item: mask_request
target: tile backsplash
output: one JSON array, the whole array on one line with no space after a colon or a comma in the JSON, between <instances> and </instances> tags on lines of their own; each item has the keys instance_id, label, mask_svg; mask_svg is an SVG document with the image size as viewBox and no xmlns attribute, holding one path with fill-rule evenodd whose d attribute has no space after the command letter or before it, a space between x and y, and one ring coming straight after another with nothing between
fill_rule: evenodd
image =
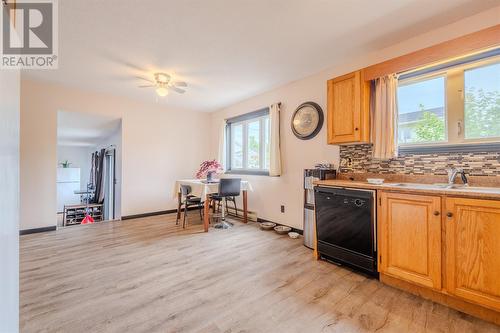
<instances>
[{"instance_id":1,"label":"tile backsplash","mask_svg":"<svg viewBox=\"0 0 500 333\"><path fill-rule=\"evenodd\" d=\"M397 158L389 160L376 160L372 159L372 144L365 144L363 145L352 145L340 146L340 172L367 173L397 174L420 175L427 174L442 175L446 175L446 168L451 167L463 168L467 174L474 176L500 176L500 152L444 153L409 154L403 153Z\"/></svg>"}]
</instances>

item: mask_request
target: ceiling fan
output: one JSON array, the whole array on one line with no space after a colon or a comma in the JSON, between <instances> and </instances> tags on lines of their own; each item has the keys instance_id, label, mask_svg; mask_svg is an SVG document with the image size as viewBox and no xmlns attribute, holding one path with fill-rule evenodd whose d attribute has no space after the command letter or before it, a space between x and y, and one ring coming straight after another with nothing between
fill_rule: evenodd
<instances>
[{"instance_id":1,"label":"ceiling fan","mask_svg":"<svg viewBox=\"0 0 500 333\"><path fill-rule=\"evenodd\" d=\"M187 87L187 83L180 81L172 81L171 76L165 73L158 72L154 74L154 80L150 80L142 77L138 77L150 83L146 85L139 85L138 88L154 88L158 96L163 97L167 96L170 90L183 94L186 90L181 88Z\"/></svg>"}]
</instances>

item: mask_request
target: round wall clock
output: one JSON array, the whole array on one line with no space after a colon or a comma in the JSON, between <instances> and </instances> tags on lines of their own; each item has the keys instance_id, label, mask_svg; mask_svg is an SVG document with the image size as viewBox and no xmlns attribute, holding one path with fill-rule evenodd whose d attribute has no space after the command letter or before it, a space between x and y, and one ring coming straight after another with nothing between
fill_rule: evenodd
<instances>
[{"instance_id":1,"label":"round wall clock","mask_svg":"<svg viewBox=\"0 0 500 333\"><path fill-rule=\"evenodd\" d=\"M292 117L291 123L291 127L293 132L296 137L303 140L307 140L312 138L316 136L321 129L323 124L324 118L323 112L321 108L317 103L311 102L305 102L298 107L295 111Z\"/></svg>"}]
</instances>

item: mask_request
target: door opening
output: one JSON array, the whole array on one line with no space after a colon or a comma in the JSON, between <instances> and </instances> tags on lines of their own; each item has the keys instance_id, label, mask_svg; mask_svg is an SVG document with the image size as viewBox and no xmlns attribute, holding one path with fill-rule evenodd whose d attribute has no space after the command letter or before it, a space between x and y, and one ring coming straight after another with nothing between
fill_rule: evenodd
<instances>
[{"instance_id":1,"label":"door opening","mask_svg":"<svg viewBox=\"0 0 500 333\"><path fill-rule=\"evenodd\" d=\"M63 227L121 219L121 174L122 166L121 162L122 132L121 119L96 114L58 111L57 144L58 163L57 168L57 225Z\"/></svg>"}]
</instances>

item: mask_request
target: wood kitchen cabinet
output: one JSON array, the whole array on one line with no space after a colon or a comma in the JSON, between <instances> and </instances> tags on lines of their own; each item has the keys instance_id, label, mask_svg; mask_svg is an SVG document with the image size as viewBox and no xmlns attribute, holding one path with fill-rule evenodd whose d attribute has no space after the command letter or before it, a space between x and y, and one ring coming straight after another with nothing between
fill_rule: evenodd
<instances>
[{"instance_id":1,"label":"wood kitchen cabinet","mask_svg":"<svg viewBox=\"0 0 500 333\"><path fill-rule=\"evenodd\" d=\"M449 293L472 302L500 311L500 201L459 198L446 198L445 210L446 214L444 221L446 234L446 289Z\"/></svg>"},{"instance_id":2,"label":"wood kitchen cabinet","mask_svg":"<svg viewBox=\"0 0 500 333\"><path fill-rule=\"evenodd\" d=\"M379 192L378 238L379 242L379 272L430 288L441 290L441 198L437 196L418 195L386 192Z\"/></svg>"},{"instance_id":3,"label":"wood kitchen cabinet","mask_svg":"<svg viewBox=\"0 0 500 333\"><path fill-rule=\"evenodd\" d=\"M418 195L394 192L378 191L379 206L378 211L378 235L379 271L383 282L444 304L487 320L500 324L500 201L428 195Z\"/></svg>"},{"instance_id":4,"label":"wood kitchen cabinet","mask_svg":"<svg viewBox=\"0 0 500 333\"><path fill-rule=\"evenodd\" d=\"M369 142L370 133L369 124L369 107L370 85L369 81L364 81L362 71L358 71L329 80L327 83L328 90L327 94L328 104L327 120L328 132L328 144L365 143Z\"/></svg>"}]
</instances>

